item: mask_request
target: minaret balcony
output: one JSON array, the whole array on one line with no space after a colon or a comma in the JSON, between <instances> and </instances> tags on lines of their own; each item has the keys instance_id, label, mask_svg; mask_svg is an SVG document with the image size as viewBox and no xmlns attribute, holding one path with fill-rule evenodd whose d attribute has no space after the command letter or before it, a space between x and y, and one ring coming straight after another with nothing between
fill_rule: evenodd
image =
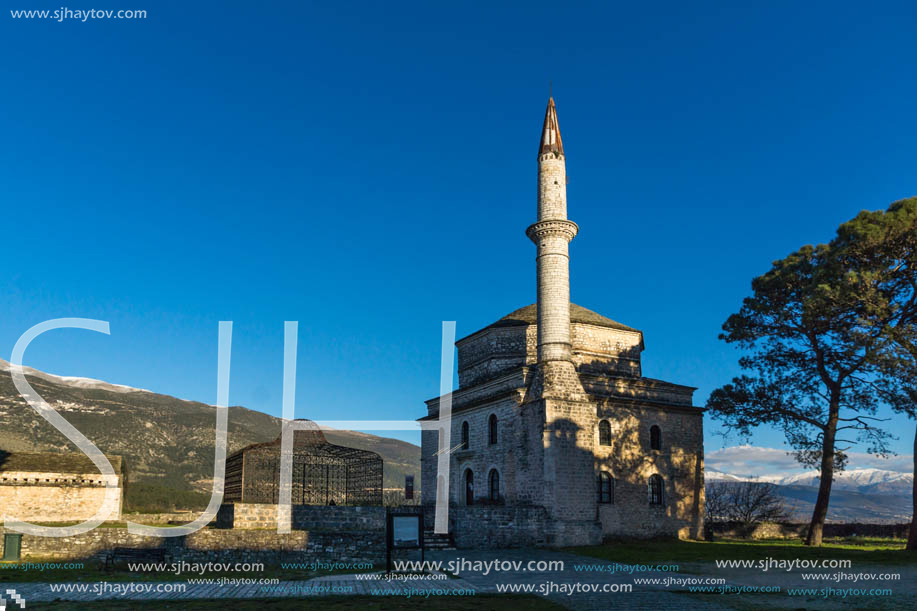
<instances>
[{"instance_id":1,"label":"minaret balcony","mask_svg":"<svg viewBox=\"0 0 917 611\"><path fill-rule=\"evenodd\" d=\"M550 219L537 222L529 226L526 231L526 235L537 244L543 237L565 237L568 242L572 240L578 233L578 226L575 222L564 219Z\"/></svg>"}]
</instances>

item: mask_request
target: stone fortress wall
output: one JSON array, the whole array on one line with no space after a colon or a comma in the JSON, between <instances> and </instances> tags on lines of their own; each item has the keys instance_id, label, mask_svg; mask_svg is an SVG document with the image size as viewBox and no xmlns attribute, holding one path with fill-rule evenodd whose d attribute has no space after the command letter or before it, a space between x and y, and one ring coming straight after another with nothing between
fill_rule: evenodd
<instances>
[{"instance_id":1,"label":"stone fortress wall","mask_svg":"<svg viewBox=\"0 0 917 611\"><path fill-rule=\"evenodd\" d=\"M0 515L25 521L56 522L83 521L93 516L101 508L106 492L105 483L100 473L84 474L45 472L15 472L5 471L0 474ZM109 519L118 521L121 517L123 488L119 485L117 489L117 502L114 511Z\"/></svg>"},{"instance_id":2,"label":"stone fortress wall","mask_svg":"<svg viewBox=\"0 0 917 611\"><path fill-rule=\"evenodd\" d=\"M293 506L293 532L285 534L277 534L276 505L224 504L211 524L196 532L185 536L164 538L130 534L125 527L104 526L80 535L58 538L23 535L21 543L22 561L60 561L65 560L102 561L109 551L116 548L165 548L172 561L204 562L208 561L261 562L267 564L282 562L382 562L385 557L386 508L379 506ZM0 526L0 542L6 532L14 532ZM184 517L189 521L199 514Z\"/></svg>"}]
</instances>

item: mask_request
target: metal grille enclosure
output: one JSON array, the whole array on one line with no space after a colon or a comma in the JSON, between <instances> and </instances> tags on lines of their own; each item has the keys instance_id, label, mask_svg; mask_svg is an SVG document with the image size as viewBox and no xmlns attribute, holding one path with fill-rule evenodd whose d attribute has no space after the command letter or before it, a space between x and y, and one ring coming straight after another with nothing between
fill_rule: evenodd
<instances>
[{"instance_id":1,"label":"metal grille enclosure","mask_svg":"<svg viewBox=\"0 0 917 611\"><path fill-rule=\"evenodd\" d=\"M293 433L292 504L309 505L382 505L383 462L381 456L374 452L330 444L315 424L307 420L296 420L297 428ZM273 441L251 445L229 456L226 461L224 502L275 504L279 502L281 436Z\"/></svg>"}]
</instances>

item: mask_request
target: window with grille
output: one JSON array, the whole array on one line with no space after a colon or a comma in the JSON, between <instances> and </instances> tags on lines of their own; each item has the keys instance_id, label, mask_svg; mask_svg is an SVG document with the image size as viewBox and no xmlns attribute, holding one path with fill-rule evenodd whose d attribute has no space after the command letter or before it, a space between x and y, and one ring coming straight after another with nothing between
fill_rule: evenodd
<instances>
[{"instance_id":1,"label":"window with grille","mask_svg":"<svg viewBox=\"0 0 917 611\"><path fill-rule=\"evenodd\" d=\"M664 483L662 478L659 474L654 474L649 478L648 487L649 504L652 505L660 506L664 504Z\"/></svg>"},{"instance_id":2,"label":"window with grille","mask_svg":"<svg viewBox=\"0 0 917 611\"><path fill-rule=\"evenodd\" d=\"M598 476L598 502L604 504L614 504L614 494L615 480L611 475L605 472L600 472Z\"/></svg>"},{"instance_id":3,"label":"window with grille","mask_svg":"<svg viewBox=\"0 0 917 611\"><path fill-rule=\"evenodd\" d=\"M610 423L606 420L602 420L599 424L599 441L600 445L607 446L611 446L611 430Z\"/></svg>"},{"instance_id":4,"label":"window with grille","mask_svg":"<svg viewBox=\"0 0 917 611\"><path fill-rule=\"evenodd\" d=\"M498 470L494 469L490 471L489 478L489 496L490 500L495 502L499 500L499 475Z\"/></svg>"}]
</instances>

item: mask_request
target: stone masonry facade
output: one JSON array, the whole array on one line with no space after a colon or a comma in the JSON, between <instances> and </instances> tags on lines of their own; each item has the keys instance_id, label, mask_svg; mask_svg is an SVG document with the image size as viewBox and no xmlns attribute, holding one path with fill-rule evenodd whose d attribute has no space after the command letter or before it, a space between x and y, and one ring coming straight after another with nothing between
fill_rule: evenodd
<instances>
[{"instance_id":1,"label":"stone masonry facade","mask_svg":"<svg viewBox=\"0 0 917 611\"><path fill-rule=\"evenodd\" d=\"M15 519L34 522L59 522L82 521L92 518L102 506L106 493L106 481L86 456L78 455L43 453L0 455L0 518ZM115 488L117 500L113 512L108 519L115 521L121 518L124 476L121 467L120 457L108 457L116 472Z\"/></svg>"},{"instance_id":2,"label":"stone masonry facade","mask_svg":"<svg viewBox=\"0 0 917 611\"><path fill-rule=\"evenodd\" d=\"M449 529L458 545L466 547L559 546L599 543L606 536L702 538L703 531L703 410L692 406L693 387L642 377L643 333L569 302L569 245L579 228L567 219L565 158L553 98L548 104L539 152L538 217L526 232L536 246L537 301L456 342L458 352L459 388L452 393L451 421L440 421L440 397L427 401L427 414L422 420L422 502L431 514L438 497L449 505ZM449 477L446 482L437 463L440 453L448 455ZM444 444L448 426L449 448Z\"/></svg>"}]
</instances>

